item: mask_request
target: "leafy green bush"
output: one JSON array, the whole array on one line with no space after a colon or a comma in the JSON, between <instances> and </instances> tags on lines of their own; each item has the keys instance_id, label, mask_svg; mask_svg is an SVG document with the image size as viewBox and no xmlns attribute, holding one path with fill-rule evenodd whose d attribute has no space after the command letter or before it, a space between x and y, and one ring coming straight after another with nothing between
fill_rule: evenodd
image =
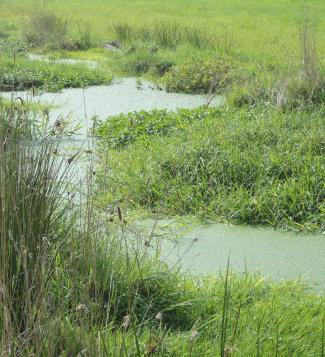
<instances>
[{"instance_id":1,"label":"leafy green bush","mask_svg":"<svg viewBox=\"0 0 325 357\"><path fill-rule=\"evenodd\" d=\"M164 110L143 111L125 114L122 114L110 117L99 125L97 129L97 134L104 137L105 144L115 148L124 147L137 140L151 135L156 136L170 135L171 134L178 131L185 130L190 123L203 120L214 113L217 113L220 109L203 107L194 110L184 109L180 109L175 112Z\"/></svg>"},{"instance_id":2,"label":"leafy green bush","mask_svg":"<svg viewBox=\"0 0 325 357\"><path fill-rule=\"evenodd\" d=\"M234 69L234 60L219 57L214 61L198 61L188 64L176 66L164 76L162 81L165 85L168 92L181 92L194 94L197 93L207 93L210 91L220 93L236 80Z\"/></svg>"}]
</instances>

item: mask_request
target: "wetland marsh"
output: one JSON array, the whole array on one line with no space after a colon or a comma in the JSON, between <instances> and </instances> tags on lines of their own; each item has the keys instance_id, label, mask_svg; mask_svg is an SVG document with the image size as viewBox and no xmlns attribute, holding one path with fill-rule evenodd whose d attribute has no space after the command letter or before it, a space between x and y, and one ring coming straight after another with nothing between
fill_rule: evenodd
<instances>
[{"instance_id":1,"label":"wetland marsh","mask_svg":"<svg viewBox=\"0 0 325 357\"><path fill-rule=\"evenodd\" d=\"M303 4L284 1L276 5L268 0L250 2L197 0L188 4L183 1L103 1L49 2L2 0L0 8L0 187L0 354L6 356L250 356L325 356L324 278L325 274L325 141L324 4L318 0Z\"/></svg>"}]
</instances>

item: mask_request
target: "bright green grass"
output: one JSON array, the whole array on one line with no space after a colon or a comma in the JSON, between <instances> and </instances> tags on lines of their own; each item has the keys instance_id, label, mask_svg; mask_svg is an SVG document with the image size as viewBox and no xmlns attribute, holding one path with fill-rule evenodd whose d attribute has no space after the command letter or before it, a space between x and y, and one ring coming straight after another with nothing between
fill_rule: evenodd
<instances>
[{"instance_id":1,"label":"bright green grass","mask_svg":"<svg viewBox=\"0 0 325 357\"><path fill-rule=\"evenodd\" d=\"M97 305L101 303L100 298L93 301L84 300L85 304L78 309L78 300L72 301L71 310L59 311L43 325L45 331L40 334L39 343L36 348L30 347L30 351L48 356L61 355L76 355L84 350L88 356L147 356L156 355L172 357L199 356L211 357L218 356L228 356L227 351L232 351L232 356L322 356L322 339L324 335L323 323L324 315L324 298L307 292L299 283L287 283L275 284L265 281L259 277L248 276L242 278L229 273L226 289L224 275L220 278L207 278L203 279L187 278L174 281L167 275L156 286L154 280L147 296L141 296L140 291L132 296L132 304L150 307L144 315L137 315L131 309L130 320L128 329L123 328L123 315L113 323L109 323L102 325L91 322ZM165 309L160 311L162 319L158 321L155 305L159 301ZM143 281L158 278L148 272L142 277ZM180 319L184 319L186 326L176 327ZM79 292L81 296L87 292L81 284ZM105 306L101 311L97 309L98 313L105 316L106 312ZM141 281L130 281L136 284L141 290ZM161 294L156 294L155 289L161 289Z\"/></svg>"},{"instance_id":2,"label":"bright green grass","mask_svg":"<svg viewBox=\"0 0 325 357\"><path fill-rule=\"evenodd\" d=\"M2 6L7 17L1 30L4 37L17 38L19 32L37 34L41 32L38 27L29 28L35 19L40 23L37 19L40 14L34 10L45 9L44 15L52 11L67 27L63 34L58 29L52 33L46 25L43 32L49 33L42 40L43 45L36 50L56 50L52 55L57 56L92 59L99 60L106 68L118 75L145 76L161 83L170 91L192 93L209 92L211 83L217 76L218 80L217 90L228 93L237 84L235 91L247 91L236 102L252 102L247 97L262 97L266 101L270 100L265 92L279 93L289 82L289 97L295 97L298 88L302 98L298 103L289 103L288 107L305 107L307 102L323 102L324 91L322 67L325 50L324 44L325 22L321 15L325 9L323 2L319 0L311 1L307 4L289 1L285 1L275 4L269 0L242 2L235 0L228 2L206 0L196 1L189 5L182 0L161 2L163 1L106 2L97 0L90 5L83 0L71 4L57 0L40 7L38 1L30 0L23 4L17 1L4 2ZM309 31L316 33L318 58L312 58L313 75L308 74L306 83L300 83L300 73L308 67L302 65L301 37L299 32L307 22ZM122 44L122 51L106 51L99 47L108 41L118 39ZM26 19L33 9L35 17L32 21ZM316 92L313 99L306 98L306 93ZM312 46L311 36L307 43Z\"/></svg>"},{"instance_id":3,"label":"bright green grass","mask_svg":"<svg viewBox=\"0 0 325 357\"><path fill-rule=\"evenodd\" d=\"M170 0L164 1L160 0L154 1L121 1L114 0L109 2L101 0L93 0L91 4L85 0L81 0L77 2L67 2L60 0L56 0L46 4L60 14L68 17L70 21L87 21L97 28L106 29L108 24L121 20L135 25L142 24L144 19L153 23L158 19L170 22L177 22L188 25L196 25L223 34L226 30L236 41L240 47L254 52L262 48L270 53L273 58L272 48L276 43L278 47L291 48L292 36L296 36L296 23L301 7L300 3L285 0L278 3L268 0L243 2L239 0L223 1L199 0L189 4L183 0L174 1ZM1 2L1 15L17 23L22 21L27 11L36 7L40 1L28 0L23 2L16 0L5 0ZM319 32L323 37L325 22L323 16L325 5L321 0L308 1L308 5L312 11L313 18L319 26Z\"/></svg>"},{"instance_id":4,"label":"bright green grass","mask_svg":"<svg viewBox=\"0 0 325 357\"><path fill-rule=\"evenodd\" d=\"M324 108L312 113L293 112L288 114L262 107L237 109L225 108L213 110L200 109L167 114L163 112L143 113L117 116L108 121L99 129L104 136L102 150L103 173L108 174L107 191L109 200L119 199L134 208L143 207L173 215L193 214L218 220L229 220L237 223L258 224L316 230L324 230L325 157L324 126ZM120 149L110 149L124 146Z\"/></svg>"},{"instance_id":5,"label":"bright green grass","mask_svg":"<svg viewBox=\"0 0 325 357\"><path fill-rule=\"evenodd\" d=\"M46 3L47 7L54 10L59 15L68 19L75 29L77 22L89 23L95 35L102 40L110 39L112 34L109 25L119 21L137 26L164 22L197 27L205 29L215 37L217 41L230 41L235 51L259 60L277 63L296 61L299 56L298 51L299 45L297 25L300 21L303 5L298 2L287 0L276 2L269 0L258 1L254 0L247 1L233 0L227 2L219 0L198 0L190 3L184 0L159 0L155 1L127 0L122 2L117 0L108 1L100 0L87 1L81 0L70 2L59 0L55 0ZM0 5L0 13L3 18L19 27L21 26L27 13L40 6L40 1L32 0L21 1L17 0L3 0ZM325 22L323 14L325 13L325 3L321 0L312 0L307 2L311 14L312 22L317 25L320 55L324 56L325 46L324 36L325 32Z\"/></svg>"},{"instance_id":6,"label":"bright green grass","mask_svg":"<svg viewBox=\"0 0 325 357\"><path fill-rule=\"evenodd\" d=\"M101 122L97 129L97 135L104 137L105 144L113 148L122 148L140 140L145 140L153 136L162 136L167 135L184 130L193 122L199 122L206 119L208 115L218 114L221 109L209 108L194 109L196 110L186 109L180 109L176 112L172 112L165 110L161 110L143 111L113 116L106 120Z\"/></svg>"}]
</instances>

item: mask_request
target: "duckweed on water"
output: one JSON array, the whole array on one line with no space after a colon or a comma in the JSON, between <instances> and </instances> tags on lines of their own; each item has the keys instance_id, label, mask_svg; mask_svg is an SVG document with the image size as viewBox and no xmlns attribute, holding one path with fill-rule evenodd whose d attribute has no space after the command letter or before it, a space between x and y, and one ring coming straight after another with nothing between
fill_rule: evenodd
<instances>
[{"instance_id":1,"label":"duckweed on water","mask_svg":"<svg viewBox=\"0 0 325 357\"><path fill-rule=\"evenodd\" d=\"M91 195L87 196L85 206L77 208L65 201L63 193L66 188L66 172L61 174L60 166L65 164L52 154L53 143L47 136L38 148L20 144L21 137L33 137L33 121L28 110L7 105L0 109L0 131L1 155L0 196L1 214L0 245L2 252L0 259L0 277L3 285L0 298L6 314L0 314L0 350L1 354L49 356L84 354L90 356L149 356L155 354L166 356L214 356L232 351L244 356L254 355L257 350L263 355L272 355L280 352L284 355L302 354L308 356L319 355L323 352L321 340L324 336L324 298L307 292L302 284L293 282L274 284L256 276L247 275L240 277L229 272L216 277L194 277L183 275L179 270L170 268L151 252L157 243L154 231L150 236L121 222L117 225L104 220L94 207ZM122 227L122 236L115 231ZM94 187L89 180L89 188Z\"/></svg>"}]
</instances>

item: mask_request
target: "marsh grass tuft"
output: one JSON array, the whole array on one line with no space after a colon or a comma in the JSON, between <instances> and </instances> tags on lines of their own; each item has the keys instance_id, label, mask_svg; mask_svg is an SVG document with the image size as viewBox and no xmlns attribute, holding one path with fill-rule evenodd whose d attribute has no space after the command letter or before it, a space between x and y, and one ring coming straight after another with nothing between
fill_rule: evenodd
<instances>
[{"instance_id":1,"label":"marsh grass tuft","mask_svg":"<svg viewBox=\"0 0 325 357\"><path fill-rule=\"evenodd\" d=\"M68 44L68 34L67 21L62 19L49 10L45 9L41 9L30 14L25 24L22 34L23 39L32 47L38 47L45 46L51 49L65 48Z\"/></svg>"},{"instance_id":2,"label":"marsh grass tuft","mask_svg":"<svg viewBox=\"0 0 325 357\"><path fill-rule=\"evenodd\" d=\"M1 286L0 300L3 311L0 319L1 341L10 348L19 340L21 333L26 341L35 339L34 329L39 320L39 314L42 308L41 303L47 282L50 277L53 266L54 252L60 240L64 235L60 228L63 207L61 206L64 187L61 180L63 174L60 166L52 156L53 147L47 142L41 143L36 147L31 145L30 141L33 136L33 124L29 123L31 113L13 104L12 107L0 108L1 123L0 152L0 207L1 211L0 220L0 282ZM16 334L17 340L13 339Z\"/></svg>"},{"instance_id":3,"label":"marsh grass tuft","mask_svg":"<svg viewBox=\"0 0 325 357\"><path fill-rule=\"evenodd\" d=\"M110 166L109 181L106 189L108 202L114 193L114 199L120 199L134 208L143 207L169 215L192 214L219 220L230 220L237 223L272 225L276 227L324 231L324 196L323 192L324 172L324 149L322 110L313 114L299 112L285 113L261 107L236 109L224 107L225 108L207 110L203 108L188 112L180 110L179 114L157 113L139 113L138 115L120 116L106 122L102 127L102 142L101 153ZM111 147L123 148L110 150ZM102 173L106 173L104 167Z\"/></svg>"},{"instance_id":4,"label":"marsh grass tuft","mask_svg":"<svg viewBox=\"0 0 325 357\"><path fill-rule=\"evenodd\" d=\"M41 10L37 10L29 15L22 30L21 35L23 41L33 48L42 48L48 50L86 50L96 45L92 35L91 26L86 23L77 23L76 30L72 35L72 31L71 27L66 19L58 16L52 11L46 8L42 8Z\"/></svg>"},{"instance_id":5,"label":"marsh grass tuft","mask_svg":"<svg viewBox=\"0 0 325 357\"><path fill-rule=\"evenodd\" d=\"M206 30L200 28L188 26L182 26L176 23L158 22L154 24L145 24L140 26L136 26L120 22L113 23L111 27L117 38L122 41L137 41L152 42L164 48L174 48L183 43L187 43L199 49L213 49L215 45L213 38Z\"/></svg>"}]
</instances>

